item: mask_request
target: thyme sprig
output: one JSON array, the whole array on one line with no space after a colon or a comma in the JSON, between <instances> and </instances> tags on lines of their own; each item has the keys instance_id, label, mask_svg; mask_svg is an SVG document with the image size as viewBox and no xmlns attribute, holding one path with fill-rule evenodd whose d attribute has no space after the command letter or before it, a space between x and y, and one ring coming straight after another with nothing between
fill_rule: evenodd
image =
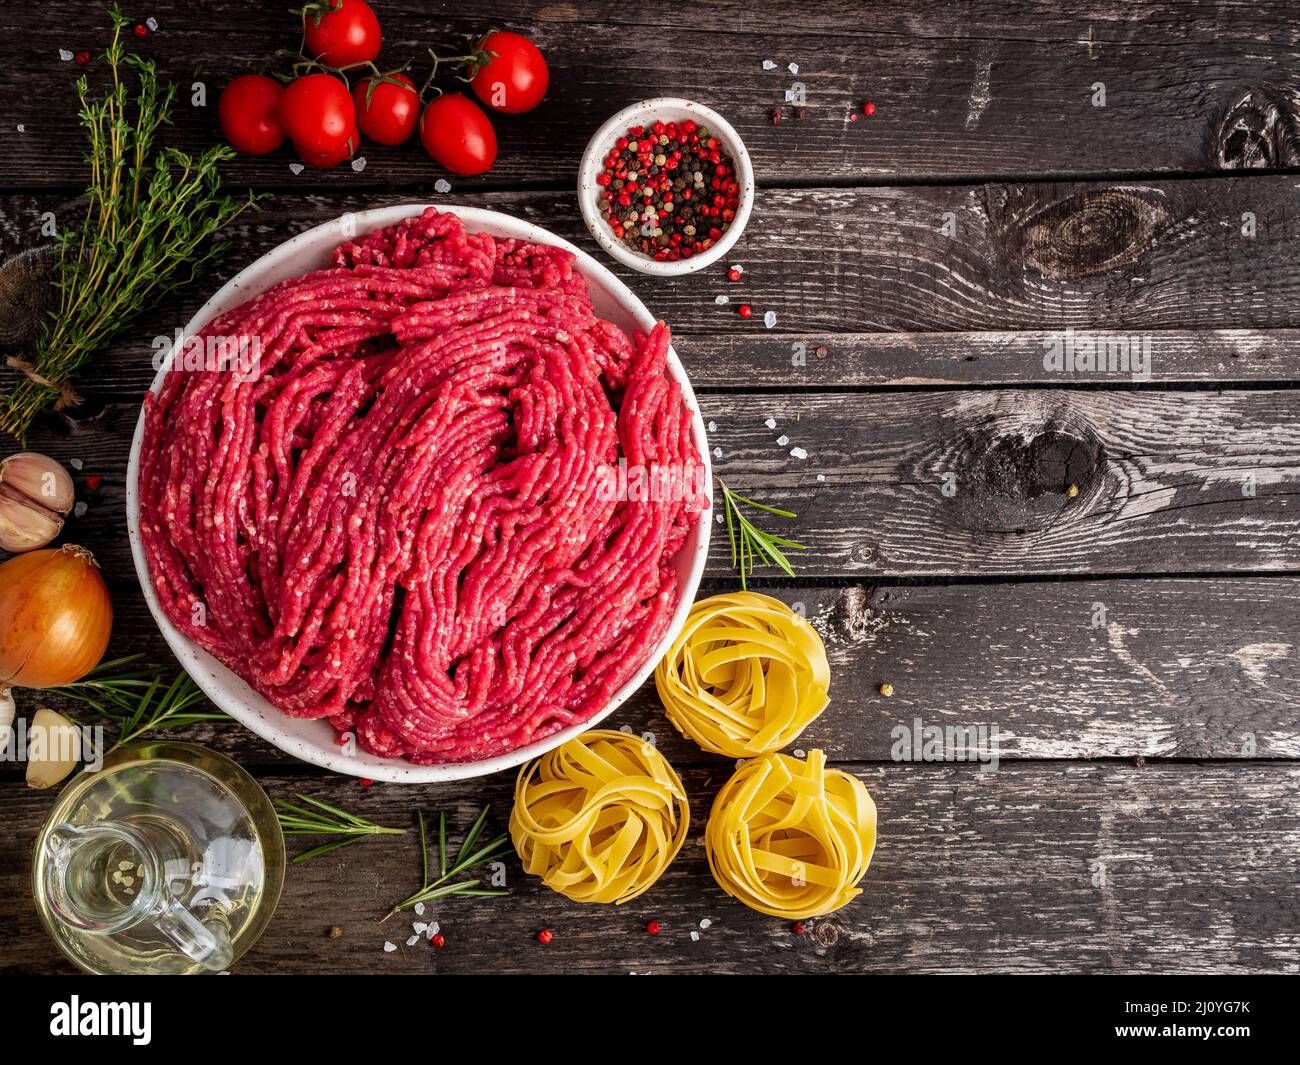
<instances>
[{"instance_id":1,"label":"thyme sprig","mask_svg":"<svg viewBox=\"0 0 1300 1065\"><path fill-rule=\"evenodd\" d=\"M118 735L108 754L150 732L179 728L205 721L228 720L229 715L212 705L206 696L186 673L180 672L168 683L158 667L145 667L113 673L114 668L137 661L142 656L134 655L104 663L81 680L60 687L55 690L91 708L84 722L107 721L116 726Z\"/></svg>"},{"instance_id":2,"label":"thyme sprig","mask_svg":"<svg viewBox=\"0 0 1300 1065\"><path fill-rule=\"evenodd\" d=\"M796 574L782 549L806 550L806 545L761 530L749 520L741 509L742 504L780 517L797 518L795 513L760 503L732 492L725 483L718 479L722 490L731 554L731 566L740 573L742 589L747 589L747 578L753 573L755 565L775 565L792 578Z\"/></svg>"},{"instance_id":3,"label":"thyme sprig","mask_svg":"<svg viewBox=\"0 0 1300 1065\"><path fill-rule=\"evenodd\" d=\"M422 860L422 888L410 897L396 904L380 921L385 921L402 911L438 898L454 895L461 896L496 897L508 895L508 891L481 887L478 879L457 881L453 880L473 868L503 856L511 847L509 836L503 833L480 847L479 841L485 827L490 807L485 805L452 859L448 861L446 814L438 814L438 849L437 876L431 878L427 827L423 811L418 814Z\"/></svg>"},{"instance_id":4,"label":"thyme sprig","mask_svg":"<svg viewBox=\"0 0 1300 1065\"><path fill-rule=\"evenodd\" d=\"M210 238L262 197L235 198L222 194L218 166L236 154L227 145L214 146L197 157L156 143L160 128L170 123L176 84L160 85L155 63L126 51L122 35L130 24L115 3L110 10L114 35L103 57L111 73L111 85L103 99L92 100L87 76L77 80L81 122L87 134L90 177L85 215L79 225L60 227L54 273L58 305L44 322L30 359L10 358L8 362L25 376L0 399L0 428L22 440L37 414L52 403L58 410L80 402L70 383L80 370L122 330L163 295L197 277L201 266L223 248ZM128 84L127 72L134 73L135 89Z\"/></svg>"},{"instance_id":5,"label":"thyme sprig","mask_svg":"<svg viewBox=\"0 0 1300 1065\"><path fill-rule=\"evenodd\" d=\"M300 863L355 843L364 838L380 835L400 835L405 833L405 829L380 826L366 819L304 794L296 793L296 798L314 808L310 809L281 799L274 800L282 831L287 835L329 835L341 837L311 848L294 857L291 863Z\"/></svg>"}]
</instances>

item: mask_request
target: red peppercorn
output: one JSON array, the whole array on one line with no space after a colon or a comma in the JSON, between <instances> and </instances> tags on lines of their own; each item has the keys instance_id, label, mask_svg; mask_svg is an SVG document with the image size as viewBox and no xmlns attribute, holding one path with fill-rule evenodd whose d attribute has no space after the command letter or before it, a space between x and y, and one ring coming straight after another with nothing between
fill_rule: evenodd
<instances>
[{"instance_id":1,"label":"red peppercorn","mask_svg":"<svg viewBox=\"0 0 1300 1065\"><path fill-rule=\"evenodd\" d=\"M748 304L742 304L736 309L739 316L746 319L750 318L752 314L752 307Z\"/></svg>"},{"instance_id":2,"label":"red peppercorn","mask_svg":"<svg viewBox=\"0 0 1300 1065\"><path fill-rule=\"evenodd\" d=\"M876 108L874 102L868 102L863 105L862 111L865 115L870 116L874 115Z\"/></svg>"},{"instance_id":3,"label":"red peppercorn","mask_svg":"<svg viewBox=\"0 0 1300 1065\"><path fill-rule=\"evenodd\" d=\"M733 267L728 272L728 279L733 282L736 282L740 280L743 272L738 268Z\"/></svg>"},{"instance_id":4,"label":"red peppercorn","mask_svg":"<svg viewBox=\"0 0 1300 1065\"><path fill-rule=\"evenodd\" d=\"M92 56L90 50L79 50L75 56L75 62L79 65L87 65L91 60Z\"/></svg>"},{"instance_id":5,"label":"red peppercorn","mask_svg":"<svg viewBox=\"0 0 1300 1065\"><path fill-rule=\"evenodd\" d=\"M360 782L360 786L364 787L368 787L372 786L376 782L370 778L361 778Z\"/></svg>"},{"instance_id":6,"label":"red peppercorn","mask_svg":"<svg viewBox=\"0 0 1300 1065\"><path fill-rule=\"evenodd\" d=\"M147 36L149 31L147 26L142 23L136 23L133 28L133 32L136 37L141 38Z\"/></svg>"},{"instance_id":7,"label":"red peppercorn","mask_svg":"<svg viewBox=\"0 0 1300 1065\"><path fill-rule=\"evenodd\" d=\"M596 179L597 183L603 187L610 185L612 178L611 174L607 170L599 174Z\"/></svg>"},{"instance_id":8,"label":"red peppercorn","mask_svg":"<svg viewBox=\"0 0 1300 1065\"><path fill-rule=\"evenodd\" d=\"M859 119L859 115L855 112L849 113L849 122L857 122Z\"/></svg>"},{"instance_id":9,"label":"red peppercorn","mask_svg":"<svg viewBox=\"0 0 1300 1065\"><path fill-rule=\"evenodd\" d=\"M658 934L661 930L661 924L656 920L650 920L646 926L646 933L653 936Z\"/></svg>"},{"instance_id":10,"label":"red peppercorn","mask_svg":"<svg viewBox=\"0 0 1300 1065\"><path fill-rule=\"evenodd\" d=\"M780 108L776 108L771 112L770 119L772 125L780 125L783 120L783 114Z\"/></svg>"},{"instance_id":11,"label":"red peppercorn","mask_svg":"<svg viewBox=\"0 0 1300 1065\"><path fill-rule=\"evenodd\" d=\"M551 943L553 938L553 932L549 929L543 929L537 933L536 937L538 941L544 945Z\"/></svg>"},{"instance_id":12,"label":"red peppercorn","mask_svg":"<svg viewBox=\"0 0 1300 1065\"><path fill-rule=\"evenodd\" d=\"M101 475L95 474L87 477L87 488L92 491L97 491L102 484L103 478Z\"/></svg>"},{"instance_id":13,"label":"red peppercorn","mask_svg":"<svg viewBox=\"0 0 1300 1065\"><path fill-rule=\"evenodd\" d=\"M442 949L446 944L445 936L441 933L436 933L431 940L433 946L438 949Z\"/></svg>"},{"instance_id":14,"label":"red peppercorn","mask_svg":"<svg viewBox=\"0 0 1300 1065\"><path fill-rule=\"evenodd\" d=\"M694 120L688 119L683 122L682 129L689 134L693 134L698 129L697 124Z\"/></svg>"},{"instance_id":15,"label":"red peppercorn","mask_svg":"<svg viewBox=\"0 0 1300 1065\"><path fill-rule=\"evenodd\" d=\"M795 935L804 935L806 928L803 922L795 922L793 926L792 930Z\"/></svg>"}]
</instances>

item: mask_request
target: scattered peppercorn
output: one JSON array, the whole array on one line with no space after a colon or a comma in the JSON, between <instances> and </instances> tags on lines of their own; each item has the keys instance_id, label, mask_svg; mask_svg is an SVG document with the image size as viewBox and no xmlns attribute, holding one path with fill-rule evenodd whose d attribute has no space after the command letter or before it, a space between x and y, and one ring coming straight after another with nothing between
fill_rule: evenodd
<instances>
[{"instance_id":1,"label":"scattered peppercorn","mask_svg":"<svg viewBox=\"0 0 1300 1065\"><path fill-rule=\"evenodd\" d=\"M780 108L776 108L771 113L770 120L772 125L780 125L783 120L783 114Z\"/></svg>"},{"instance_id":2,"label":"scattered peppercorn","mask_svg":"<svg viewBox=\"0 0 1300 1065\"><path fill-rule=\"evenodd\" d=\"M359 784L363 787L368 787L372 786L376 782L370 778L361 778Z\"/></svg>"},{"instance_id":3,"label":"scattered peppercorn","mask_svg":"<svg viewBox=\"0 0 1300 1065\"><path fill-rule=\"evenodd\" d=\"M595 180L600 189L598 207L616 238L635 251L661 262L692 258L714 246L735 219L740 190L732 158L723 153L720 141L705 127L689 119L680 123L657 121L650 126L631 126L624 136L618 137L603 159L603 168Z\"/></svg>"},{"instance_id":4,"label":"scattered peppercorn","mask_svg":"<svg viewBox=\"0 0 1300 1065\"><path fill-rule=\"evenodd\" d=\"M537 933L536 937L539 942L544 945L552 943L553 937L553 932L549 929L543 929Z\"/></svg>"},{"instance_id":5,"label":"scattered peppercorn","mask_svg":"<svg viewBox=\"0 0 1300 1065\"><path fill-rule=\"evenodd\" d=\"M752 313L752 307L748 304L742 304L738 306L737 311L740 317L747 319L751 317Z\"/></svg>"},{"instance_id":6,"label":"scattered peppercorn","mask_svg":"<svg viewBox=\"0 0 1300 1065\"><path fill-rule=\"evenodd\" d=\"M1065 494L1066 494L1067 498L1073 498L1077 497L1079 493L1079 489L1077 485L1072 483L1068 487Z\"/></svg>"},{"instance_id":7,"label":"scattered peppercorn","mask_svg":"<svg viewBox=\"0 0 1300 1065\"><path fill-rule=\"evenodd\" d=\"M887 698L892 696L894 693L894 688L892 683L887 682L880 684L879 691L880 695Z\"/></svg>"},{"instance_id":8,"label":"scattered peppercorn","mask_svg":"<svg viewBox=\"0 0 1300 1065\"><path fill-rule=\"evenodd\" d=\"M807 929L803 922L795 922L792 928L793 934L798 935L803 935Z\"/></svg>"},{"instance_id":9,"label":"scattered peppercorn","mask_svg":"<svg viewBox=\"0 0 1300 1065\"><path fill-rule=\"evenodd\" d=\"M816 358L825 358L828 356L829 352L828 348L824 345L816 347L815 352Z\"/></svg>"},{"instance_id":10,"label":"scattered peppercorn","mask_svg":"<svg viewBox=\"0 0 1300 1065\"><path fill-rule=\"evenodd\" d=\"M328 929L328 937L331 939L337 939L342 937L344 931L338 926L333 926Z\"/></svg>"},{"instance_id":11,"label":"scattered peppercorn","mask_svg":"<svg viewBox=\"0 0 1300 1065\"><path fill-rule=\"evenodd\" d=\"M858 113L855 111L850 113L848 117L850 122L856 122L860 119Z\"/></svg>"},{"instance_id":12,"label":"scattered peppercorn","mask_svg":"<svg viewBox=\"0 0 1300 1065\"><path fill-rule=\"evenodd\" d=\"M862 111L866 116L870 116L874 115L876 109L875 104L871 102L868 102L863 105Z\"/></svg>"},{"instance_id":13,"label":"scattered peppercorn","mask_svg":"<svg viewBox=\"0 0 1300 1065\"><path fill-rule=\"evenodd\" d=\"M136 23L133 28L133 32L136 37L142 38L148 35L149 31L147 26L143 23Z\"/></svg>"},{"instance_id":14,"label":"scattered peppercorn","mask_svg":"<svg viewBox=\"0 0 1300 1065\"><path fill-rule=\"evenodd\" d=\"M661 924L656 920L650 920L646 926L646 933L650 935L658 935L661 930Z\"/></svg>"},{"instance_id":15,"label":"scattered peppercorn","mask_svg":"<svg viewBox=\"0 0 1300 1065\"><path fill-rule=\"evenodd\" d=\"M101 475L95 474L87 477L87 486L90 491L97 491L102 486L103 478Z\"/></svg>"},{"instance_id":16,"label":"scattered peppercorn","mask_svg":"<svg viewBox=\"0 0 1300 1065\"><path fill-rule=\"evenodd\" d=\"M742 272L739 268L733 267L728 271L728 279L733 282L736 282L740 280L742 276Z\"/></svg>"},{"instance_id":17,"label":"scattered peppercorn","mask_svg":"<svg viewBox=\"0 0 1300 1065\"><path fill-rule=\"evenodd\" d=\"M432 937L431 942L434 947L441 950L446 944L445 936L441 933L437 933Z\"/></svg>"},{"instance_id":18,"label":"scattered peppercorn","mask_svg":"<svg viewBox=\"0 0 1300 1065\"><path fill-rule=\"evenodd\" d=\"M79 65L87 65L91 60L92 56L90 50L79 50L75 56L75 62Z\"/></svg>"}]
</instances>

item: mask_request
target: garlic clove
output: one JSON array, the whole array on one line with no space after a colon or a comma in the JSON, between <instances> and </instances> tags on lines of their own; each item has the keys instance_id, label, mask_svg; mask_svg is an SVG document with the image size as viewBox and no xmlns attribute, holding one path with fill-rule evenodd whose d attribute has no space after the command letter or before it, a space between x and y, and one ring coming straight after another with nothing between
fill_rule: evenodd
<instances>
[{"instance_id":1,"label":"garlic clove","mask_svg":"<svg viewBox=\"0 0 1300 1065\"><path fill-rule=\"evenodd\" d=\"M33 789L47 789L61 782L76 768L81 756L81 731L64 716L49 708L38 708L27 733L27 760L26 784Z\"/></svg>"},{"instance_id":2,"label":"garlic clove","mask_svg":"<svg viewBox=\"0 0 1300 1065\"><path fill-rule=\"evenodd\" d=\"M12 732L12 724L16 716L16 705L11 688L2 688L0 692L0 757L4 754L8 746Z\"/></svg>"},{"instance_id":3,"label":"garlic clove","mask_svg":"<svg viewBox=\"0 0 1300 1065\"><path fill-rule=\"evenodd\" d=\"M66 516L72 509L75 499L75 488L71 477L63 466L55 460L37 452L22 452L9 456L0 463L0 485L6 486L13 492L58 515Z\"/></svg>"},{"instance_id":4,"label":"garlic clove","mask_svg":"<svg viewBox=\"0 0 1300 1065\"><path fill-rule=\"evenodd\" d=\"M20 553L42 547L51 542L60 533L63 523L61 518L41 508L32 506L23 500L6 494L0 488L0 548L13 553Z\"/></svg>"}]
</instances>

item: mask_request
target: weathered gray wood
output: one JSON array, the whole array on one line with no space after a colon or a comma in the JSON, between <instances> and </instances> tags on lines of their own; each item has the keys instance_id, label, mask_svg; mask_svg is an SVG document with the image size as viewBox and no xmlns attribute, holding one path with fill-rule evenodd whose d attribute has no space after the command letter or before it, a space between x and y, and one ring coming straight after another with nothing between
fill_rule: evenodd
<instances>
[{"instance_id":1,"label":"weathered gray wood","mask_svg":"<svg viewBox=\"0 0 1300 1065\"><path fill-rule=\"evenodd\" d=\"M808 616L825 641L832 670L831 705L795 745L822 748L838 760L891 763L922 726L984 729L971 760L1126 758L1300 758L1300 579L1146 580L767 589ZM683 765L709 760L669 725L651 681L606 724L651 734L668 757ZM135 587L120 582L114 590L117 613L113 655L141 652L150 662L174 665ZM215 747L248 765L298 764L233 721L187 729L179 736ZM43 704L76 709L56 695L23 691L19 696L21 713ZM714 580L701 594L733 586ZM883 682L893 684L893 697L878 694Z\"/></svg>"},{"instance_id":2,"label":"weathered gray wood","mask_svg":"<svg viewBox=\"0 0 1300 1065\"><path fill-rule=\"evenodd\" d=\"M743 281L728 282L724 263L687 278L657 279L617 268L641 299L680 334L768 337L763 315L776 313L775 334L911 332L981 332L993 336L955 345L977 359L954 374L963 381L982 381L982 358L1003 347L1019 367L1010 380L1090 380L1106 384L1132 380L1132 373L1045 373L1046 342L1065 329L1090 329L1150 343L1153 374L1185 375L1186 346L1165 339L1169 330L1295 329L1300 323L1300 288L1293 265L1300 256L1300 236L1289 221L1295 181L1282 175L1247 178L1158 181L1122 186L1101 183L771 190L761 190L750 225L730 261L745 264ZM431 198L430 192L282 195L232 229L232 254L180 300L167 300L123 341L123 351L148 352L153 335L173 333L226 278L293 234L349 211ZM604 258L578 218L572 193L453 194L446 201L485 205L532 220ZM63 225L76 220L74 202L59 195L6 197L0 204L0 250L10 255L39 242L42 213L51 210ZM834 362L809 358L807 386L838 383ZM921 353L913 370L903 360L891 368L891 377L940 377ZM1222 343L1210 338L1200 358L1203 372L1223 363ZM1239 354L1265 361L1245 339L1234 342ZM1255 236L1242 236L1242 215L1255 215ZM748 322L735 313L742 301L756 312ZM1007 370L993 370L989 381L1008 380ZM1008 331L1032 333L1021 341Z\"/></svg>"},{"instance_id":3,"label":"weathered gray wood","mask_svg":"<svg viewBox=\"0 0 1300 1065\"><path fill-rule=\"evenodd\" d=\"M714 450L714 471L738 492L795 510L798 520L766 519L808 547L792 555L802 576L871 579L905 576L1256 572L1294 569L1300 561L1296 485L1300 475L1300 390L1268 390L1231 392L1073 391L1043 389L962 392L723 394L699 397ZM31 436L30 445L107 478L86 514L66 525L66 537L92 547L113 575L131 574L129 550L121 525L125 467L138 410L134 404L113 404L66 435L45 427ZM722 578L730 573L725 527L717 526L709 573Z\"/></svg>"},{"instance_id":4,"label":"weathered gray wood","mask_svg":"<svg viewBox=\"0 0 1300 1065\"><path fill-rule=\"evenodd\" d=\"M579 152L602 120L626 103L663 94L697 99L720 108L745 138L764 182L854 181L958 175L1091 174L1204 170L1247 165L1294 165L1296 108L1289 91L1299 39L1286 4L1145 3L1140 9L1102 0L1062 9L1047 0L970 6L957 21L943 4L720 4L683 40L679 6L669 3L508 4L488 15L468 8L434 11L416 0L389 0L381 6L386 64L424 60L428 47L453 55L494 23L526 32L543 48L551 66L551 91L538 111L498 121L499 161L487 178L457 184L573 182ZM57 0L9 40L7 61L0 65L0 107L8 118L0 153L0 185L10 188L83 182L73 82L83 68L59 60L59 50L103 47L106 17L83 4ZM214 116L218 91L232 76L268 65L276 49L295 47L298 32L281 4L191 4L159 0L150 6L161 30L138 46L184 87L177 110L177 142L199 150L220 136ZM441 173L414 144L390 150L366 144L364 173L338 168L328 179L354 187L428 184ZM268 158L239 160L231 176L258 184L309 184L290 175L286 147ZM806 119L797 122L783 94L796 80L807 88ZM194 81L207 84L207 106L189 106ZM878 106L874 117L848 121L868 98ZM769 116L780 105L788 120L774 127ZM1096 106L1098 84L1105 86L1105 106Z\"/></svg>"},{"instance_id":5,"label":"weathered gray wood","mask_svg":"<svg viewBox=\"0 0 1300 1065\"><path fill-rule=\"evenodd\" d=\"M867 783L879 808L880 842L859 899L795 937L788 923L751 912L714 886L699 842L712 796L731 770L727 763L683 774L693 810L691 834L679 858L655 888L626 907L578 906L523 876L513 858L508 865L509 899L460 899L433 905L422 919L439 921L448 946L439 952L424 941L407 948L413 916L376 924L391 904L418 887L419 861L415 837L372 840L289 869L284 898L263 940L233 969L237 973L701 972L788 973L843 972L1297 972L1300 914L1293 885L1300 854L1299 767L1289 764L1171 766L1053 765L1030 763L982 774L972 766L850 767ZM513 785L507 775L443 787L359 786L352 781L272 775L262 781L275 797L305 791L386 824L413 825L416 808L448 810L453 831L464 829L485 801L504 819ZM28 893L29 847L52 797L8 787L5 795L8 826L0 857L0 885L7 900L0 969L10 973L68 971L37 924ZM545 949L533 937L540 928L552 928L555 940ZM664 926L655 938L643 933L649 918ZM402 949L385 955L385 939Z\"/></svg>"}]
</instances>

